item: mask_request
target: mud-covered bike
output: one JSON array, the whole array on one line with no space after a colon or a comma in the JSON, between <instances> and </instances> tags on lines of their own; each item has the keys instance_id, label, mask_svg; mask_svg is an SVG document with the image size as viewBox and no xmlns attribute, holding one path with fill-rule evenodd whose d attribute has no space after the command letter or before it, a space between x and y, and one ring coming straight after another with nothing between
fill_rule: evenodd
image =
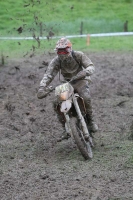
<instances>
[{"instance_id":1,"label":"mud-covered bike","mask_svg":"<svg viewBox=\"0 0 133 200\"><path fill-rule=\"evenodd\" d=\"M87 123L86 114L86 110L84 101L82 97L77 93L75 93L74 89L71 83L72 82L66 82L54 88L52 86L48 87L47 88L45 93L44 96L45 98L51 91L55 90L55 95L57 99L56 110L57 108L58 113L62 118L64 120L65 126L66 131L75 142L83 157L87 160L87 159L91 159L93 156L92 147L94 146L92 140L92 138L89 132L89 128Z\"/></svg>"}]
</instances>

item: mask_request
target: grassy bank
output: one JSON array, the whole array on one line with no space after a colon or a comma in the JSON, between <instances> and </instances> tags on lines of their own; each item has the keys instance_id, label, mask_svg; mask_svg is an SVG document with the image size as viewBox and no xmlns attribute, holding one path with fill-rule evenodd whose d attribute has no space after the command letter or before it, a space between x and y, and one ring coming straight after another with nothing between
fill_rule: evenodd
<instances>
[{"instance_id":1,"label":"grassy bank","mask_svg":"<svg viewBox=\"0 0 133 200\"><path fill-rule=\"evenodd\" d=\"M42 36L52 36L50 35L58 36L86 34L98 33L119 32L124 32L124 24L127 20L127 31L133 31L132 10L133 0L119 0L115 1L109 0L108 1L104 0L99 1L97 0L86 0L82 2L76 0L68 1L62 0L56 1L52 0L46 1L48 0L24 0L26 1L21 0L17 1L13 0L9 0L5 1L0 1L0 17L1 15L0 24L0 37L5 36L33 36L33 35L37 37ZM86 45L86 38L71 39L73 43L73 48L85 51L129 51L133 49L133 43L132 36L127 36L121 37L115 37L90 38L90 46ZM6 41L0 40L0 53L10 57L18 57L35 53L40 53L49 51L53 51L55 44L57 40L41 40L40 45L38 44L36 40L16 40Z\"/></svg>"},{"instance_id":2,"label":"grassy bank","mask_svg":"<svg viewBox=\"0 0 133 200\"><path fill-rule=\"evenodd\" d=\"M132 10L133 0L119 0L115 1L109 0L108 1L104 0L98 1L100 0L86 0L82 2L75 0L69 1L61 0L57 1L49 0L50 1L44 0L45 1L39 0L24 0L26 1L21 0L17 1L13 0L9 0L5 1L0 1L0 14L1 18L0 22L0 36L22 35L31 36L34 32L37 36L41 34L44 36L48 35L50 31L57 35L79 34L81 31L83 34L92 33L115 32L120 32L124 31L124 24L127 19L128 23L128 31L133 31Z\"/></svg>"},{"instance_id":3,"label":"grassy bank","mask_svg":"<svg viewBox=\"0 0 133 200\"><path fill-rule=\"evenodd\" d=\"M85 51L83 52L100 51L132 51L133 47L133 36L117 36L115 37L91 37L90 39L90 43L91 44L87 45L87 38L75 38L71 39L71 40L73 44L73 49L78 50ZM19 57L30 56L34 53L35 54L42 54L45 52L54 52L54 50L57 39L52 39L48 40L40 40L40 47L36 40L2 40L0 41L1 45L1 54L3 54L6 58L7 56L11 58L14 57Z\"/></svg>"}]
</instances>

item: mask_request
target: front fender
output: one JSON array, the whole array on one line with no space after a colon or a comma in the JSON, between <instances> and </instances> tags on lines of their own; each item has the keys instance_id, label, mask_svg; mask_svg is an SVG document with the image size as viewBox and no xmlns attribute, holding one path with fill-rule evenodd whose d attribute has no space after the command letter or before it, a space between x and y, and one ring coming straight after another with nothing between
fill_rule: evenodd
<instances>
[{"instance_id":1,"label":"front fender","mask_svg":"<svg viewBox=\"0 0 133 200\"><path fill-rule=\"evenodd\" d=\"M67 113L70 109L72 105L72 101L70 100L65 100L67 101L63 101L61 104L61 106L60 111L64 113Z\"/></svg>"}]
</instances>

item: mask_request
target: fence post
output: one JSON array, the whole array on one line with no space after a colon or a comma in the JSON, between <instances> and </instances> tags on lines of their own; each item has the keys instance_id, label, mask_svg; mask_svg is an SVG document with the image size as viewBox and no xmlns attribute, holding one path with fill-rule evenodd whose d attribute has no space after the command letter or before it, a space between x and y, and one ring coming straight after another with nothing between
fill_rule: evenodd
<instances>
[{"instance_id":1,"label":"fence post","mask_svg":"<svg viewBox=\"0 0 133 200\"><path fill-rule=\"evenodd\" d=\"M84 34L83 33L83 22L81 22L80 29L80 35Z\"/></svg>"},{"instance_id":2,"label":"fence post","mask_svg":"<svg viewBox=\"0 0 133 200\"><path fill-rule=\"evenodd\" d=\"M42 22L40 22L39 26L40 24L40 37L42 37Z\"/></svg>"},{"instance_id":3,"label":"fence post","mask_svg":"<svg viewBox=\"0 0 133 200\"><path fill-rule=\"evenodd\" d=\"M128 21L126 20L124 24L124 32L128 32Z\"/></svg>"},{"instance_id":4,"label":"fence post","mask_svg":"<svg viewBox=\"0 0 133 200\"><path fill-rule=\"evenodd\" d=\"M2 51L1 54L1 64L4 65L5 63L5 59Z\"/></svg>"}]
</instances>

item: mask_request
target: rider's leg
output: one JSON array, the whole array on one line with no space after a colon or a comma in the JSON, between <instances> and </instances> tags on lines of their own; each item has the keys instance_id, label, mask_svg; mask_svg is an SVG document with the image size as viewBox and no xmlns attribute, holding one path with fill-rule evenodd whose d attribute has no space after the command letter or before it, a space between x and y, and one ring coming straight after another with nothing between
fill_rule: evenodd
<instances>
[{"instance_id":1,"label":"rider's leg","mask_svg":"<svg viewBox=\"0 0 133 200\"><path fill-rule=\"evenodd\" d=\"M79 94L84 100L85 105L86 109L86 116L88 121L89 129L92 132L96 132L98 130L98 126L97 125L94 121L92 106L91 102L90 89L89 91L88 81L84 80L80 80L79 82L78 80L76 84L74 84L75 91L76 89Z\"/></svg>"}]
</instances>

